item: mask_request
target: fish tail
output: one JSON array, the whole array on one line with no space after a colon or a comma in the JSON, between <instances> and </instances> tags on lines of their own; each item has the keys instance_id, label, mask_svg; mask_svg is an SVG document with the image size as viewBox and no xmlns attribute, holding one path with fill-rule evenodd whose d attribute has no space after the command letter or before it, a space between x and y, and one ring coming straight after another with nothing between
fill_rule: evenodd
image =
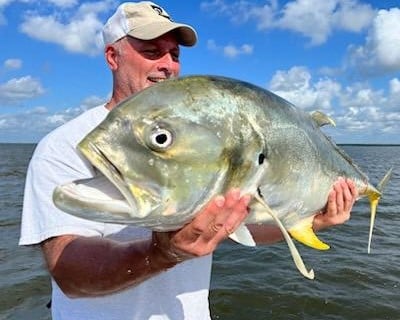
<instances>
[{"instance_id":1,"label":"fish tail","mask_svg":"<svg viewBox=\"0 0 400 320\"><path fill-rule=\"evenodd\" d=\"M370 203L370 207L371 215L369 234L368 247L368 253L370 253L372 239L372 235L374 226L377 207L382 194L382 192L384 188L388 182L392 174L393 168L390 168L383 178L379 183L377 186L376 190L367 191L367 195Z\"/></svg>"}]
</instances>

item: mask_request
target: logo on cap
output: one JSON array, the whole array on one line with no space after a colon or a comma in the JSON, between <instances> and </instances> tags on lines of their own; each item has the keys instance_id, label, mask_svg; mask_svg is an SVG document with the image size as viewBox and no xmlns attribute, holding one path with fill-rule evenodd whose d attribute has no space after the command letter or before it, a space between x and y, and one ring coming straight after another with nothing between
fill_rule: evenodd
<instances>
[{"instance_id":1,"label":"logo on cap","mask_svg":"<svg viewBox=\"0 0 400 320\"><path fill-rule=\"evenodd\" d=\"M172 22L172 20L166 12L160 7L155 5L151 5L152 9L156 12L157 12L157 14L165 18L166 18Z\"/></svg>"}]
</instances>

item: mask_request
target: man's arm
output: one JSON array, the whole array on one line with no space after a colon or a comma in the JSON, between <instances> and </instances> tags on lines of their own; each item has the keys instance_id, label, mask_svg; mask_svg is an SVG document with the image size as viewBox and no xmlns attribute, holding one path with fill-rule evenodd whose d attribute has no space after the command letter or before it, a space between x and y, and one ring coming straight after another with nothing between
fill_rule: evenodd
<instances>
[{"instance_id":1,"label":"man's arm","mask_svg":"<svg viewBox=\"0 0 400 320\"><path fill-rule=\"evenodd\" d=\"M213 200L188 224L178 231L166 233L154 232L151 240L122 243L104 238L93 238L70 235L59 236L47 240L42 243L42 248L50 273L65 294L71 297L83 297L104 295L118 291L130 286L136 285L184 260L194 257L206 255L214 251L220 242L227 238L229 232L236 229L248 215L247 207L250 200L249 196L240 197L240 190L232 190L224 196L218 196Z\"/></svg>"},{"instance_id":2,"label":"man's arm","mask_svg":"<svg viewBox=\"0 0 400 320\"><path fill-rule=\"evenodd\" d=\"M339 178L334 184L332 189L329 194L326 209L324 212L319 213L314 217L313 226L314 231L318 231L337 225L343 224L350 219L351 211L354 204L358 197L358 192L354 184L354 182L348 179ZM248 227L256 242L260 244L271 244L283 240L283 236L279 228L273 225L249 225Z\"/></svg>"}]
</instances>

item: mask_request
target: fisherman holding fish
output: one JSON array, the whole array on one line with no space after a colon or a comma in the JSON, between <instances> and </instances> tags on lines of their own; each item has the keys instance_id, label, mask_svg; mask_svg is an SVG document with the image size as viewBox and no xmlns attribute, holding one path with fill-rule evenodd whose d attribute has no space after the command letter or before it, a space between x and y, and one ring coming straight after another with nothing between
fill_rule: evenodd
<instances>
[{"instance_id":1,"label":"fisherman holding fish","mask_svg":"<svg viewBox=\"0 0 400 320\"><path fill-rule=\"evenodd\" d=\"M33 245L40 244L52 279L52 319L192 319L210 319L208 296L212 258L212 254L219 244L230 236L247 217L251 196L234 189L214 198L198 212L191 221L178 230L167 232L153 232L148 229L130 225L95 222L73 216L58 209L52 199L54 189L64 182L94 177L96 171L76 149L78 143L106 117L110 110L131 95L166 79L178 76L180 71L179 46L194 46L197 41L196 31L189 25L174 22L163 8L151 2L127 3L120 5L104 26L103 32L105 58L113 78L113 90L111 99L105 104L91 109L47 135L38 145L30 163L26 180L21 231L20 245ZM333 186L328 198L325 212L318 213L314 218L313 227L316 231L346 222L350 217L350 212L358 194L353 181L340 178ZM284 239L278 227L254 226L250 225L249 229L257 243L272 243Z\"/></svg>"}]
</instances>

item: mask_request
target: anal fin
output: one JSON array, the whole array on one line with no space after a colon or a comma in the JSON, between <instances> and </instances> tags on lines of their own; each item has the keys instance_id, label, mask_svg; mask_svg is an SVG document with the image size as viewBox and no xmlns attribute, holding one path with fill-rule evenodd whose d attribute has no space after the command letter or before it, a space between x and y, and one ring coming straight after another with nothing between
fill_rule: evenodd
<instances>
[{"instance_id":1,"label":"anal fin","mask_svg":"<svg viewBox=\"0 0 400 320\"><path fill-rule=\"evenodd\" d=\"M331 247L329 245L323 242L317 237L312 228L313 216L303 220L301 223L296 225L288 230L289 234L295 239L305 245L318 250L327 250Z\"/></svg>"}]
</instances>

